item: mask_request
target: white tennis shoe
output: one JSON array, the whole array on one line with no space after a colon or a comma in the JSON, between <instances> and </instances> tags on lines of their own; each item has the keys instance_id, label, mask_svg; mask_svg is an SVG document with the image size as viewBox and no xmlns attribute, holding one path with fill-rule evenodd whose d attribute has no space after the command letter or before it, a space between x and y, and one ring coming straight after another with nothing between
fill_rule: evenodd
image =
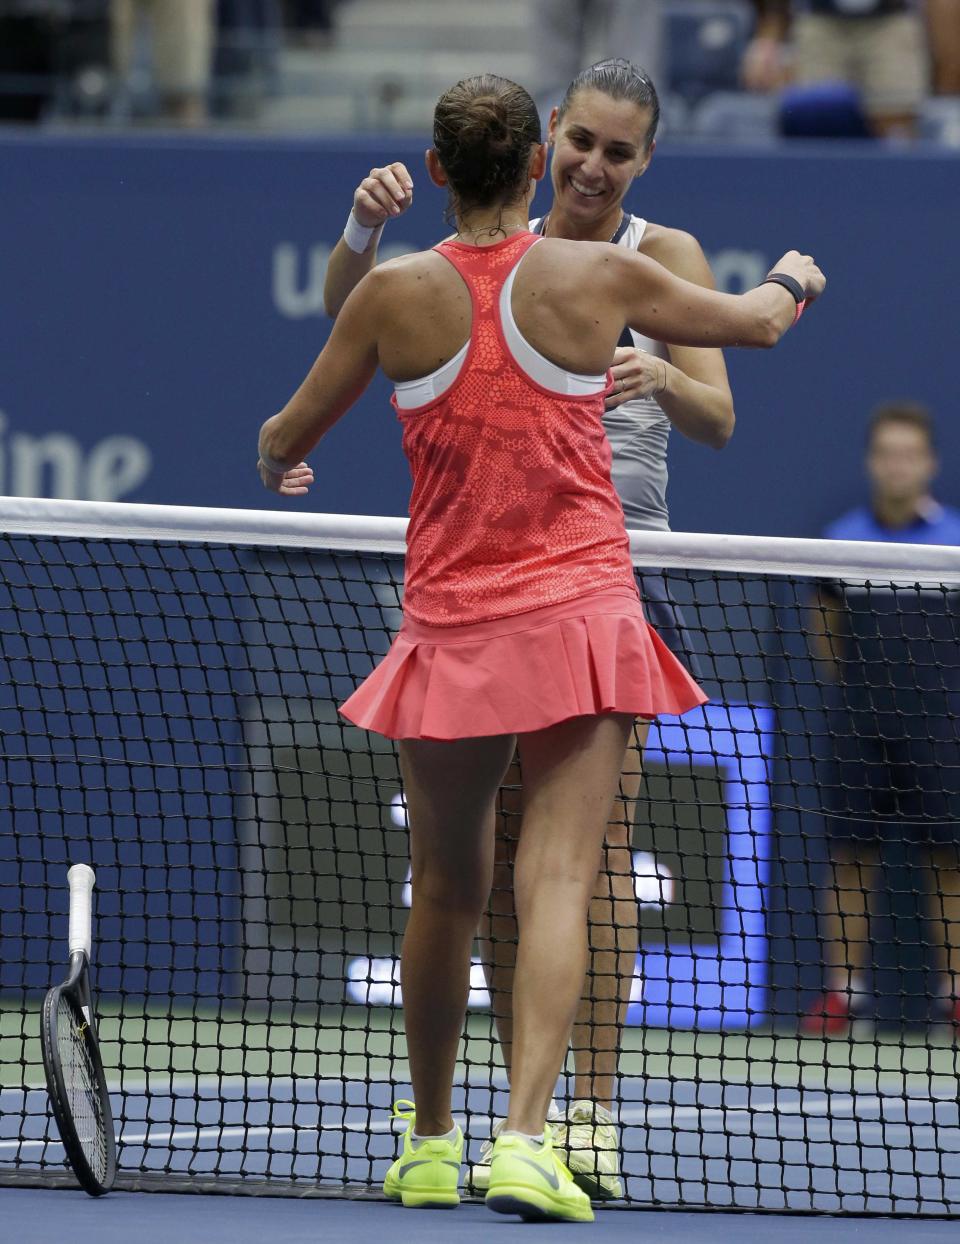
<instances>
[{"instance_id":1,"label":"white tennis shoe","mask_svg":"<svg viewBox=\"0 0 960 1244\"><path fill-rule=\"evenodd\" d=\"M611 1200L623 1198L624 1188L620 1168L620 1148L618 1131L610 1111L598 1103L582 1099L572 1103L567 1112L565 1121L555 1126L554 1143L578 1186L594 1200Z\"/></svg>"}]
</instances>

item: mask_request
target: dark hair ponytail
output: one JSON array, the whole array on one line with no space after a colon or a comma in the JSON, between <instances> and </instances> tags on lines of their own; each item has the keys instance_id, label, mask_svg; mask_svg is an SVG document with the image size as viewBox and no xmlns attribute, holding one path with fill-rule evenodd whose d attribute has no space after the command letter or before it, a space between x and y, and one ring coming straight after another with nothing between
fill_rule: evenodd
<instances>
[{"instance_id":1,"label":"dark hair ponytail","mask_svg":"<svg viewBox=\"0 0 960 1244\"><path fill-rule=\"evenodd\" d=\"M433 143L451 187L451 210L510 203L521 196L528 177L531 147L541 142L540 118L534 101L524 88L497 75L485 74L460 81L441 96L434 112Z\"/></svg>"},{"instance_id":2,"label":"dark hair ponytail","mask_svg":"<svg viewBox=\"0 0 960 1244\"><path fill-rule=\"evenodd\" d=\"M623 58L611 58L599 62L580 72L569 85L558 110L558 115L561 120L575 96L582 90L592 90L600 92L615 100L626 100L651 111L651 120L645 139L645 147L649 147L655 137L660 117L660 104L656 89L651 79L644 69Z\"/></svg>"}]
</instances>

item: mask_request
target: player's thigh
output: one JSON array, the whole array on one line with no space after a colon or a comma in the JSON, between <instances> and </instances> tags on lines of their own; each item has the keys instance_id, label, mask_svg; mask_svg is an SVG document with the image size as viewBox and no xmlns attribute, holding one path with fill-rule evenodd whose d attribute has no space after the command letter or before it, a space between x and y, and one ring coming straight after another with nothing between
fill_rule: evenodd
<instances>
[{"instance_id":1,"label":"player's thigh","mask_svg":"<svg viewBox=\"0 0 960 1244\"><path fill-rule=\"evenodd\" d=\"M411 837L411 854L414 882L424 867L442 871L467 870L492 863L494 810L497 793L516 747L513 735L442 742L403 739L398 747Z\"/></svg>"},{"instance_id":2,"label":"player's thigh","mask_svg":"<svg viewBox=\"0 0 960 1244\"><path fill-rule=\"evenodd\" d=\"M519 746L523 771L524 805L524 827L520 850L528 858L531 854L572 860L591 858L597 862L619 785L633 719L625 714L607 714L572 719L545 730L519 736Z\"/></svg>"},{"instance_id":3,"label":"player's thigh","mask_svg":"<svg viewBox=\"0 0 960 1244\"><path fill-rule=\"evenodd\" d=\"M623 860L619 853L631 851L635 806L643 780L643 754L652 724L649 718L637 718L632 725L614 803L605 838L606 863L609 868L622 872ZM496 862L498 866L512 866L523 825L524 797L519 749L502 785L497 806Z\"/></svg>"}]
</instances>

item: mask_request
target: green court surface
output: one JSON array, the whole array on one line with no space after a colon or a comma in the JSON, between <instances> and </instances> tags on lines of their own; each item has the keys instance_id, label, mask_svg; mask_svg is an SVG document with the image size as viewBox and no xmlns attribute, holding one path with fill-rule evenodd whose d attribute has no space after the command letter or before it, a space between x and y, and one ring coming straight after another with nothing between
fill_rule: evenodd
<instances>
[{"instance_id":1,"label":"green court surface","mask_svg":"<svg viewBox=\"0 0 960 1244\"><path fill-rule=\"evenodd\" d=\"M128 1076L281 1078L325 1078L409 1082L401 1013L391 1009L328 1007L321 1010L255 1007L204 1011L148 1008L127 1001L122 1007L105 1000L98 1007L101 1050L110 1081L119 1083ZM622 1080L671 1080L847 1092L927 1090L939 1098L960 1086L960 1054L951 1032L857 1036L852 1039L805 1039L760 1028L744 1034L629 1028L624 1031L620 1059ZM23 1011L8 1000L0 1004L0 1087L42 1086L43 1080L39 1033L39 1002ZM470 1015L462 1049L463 1071L474 1084L487 1077L502 1083L503 1071L489 1016Z\"/></svg>"}]
</instances>

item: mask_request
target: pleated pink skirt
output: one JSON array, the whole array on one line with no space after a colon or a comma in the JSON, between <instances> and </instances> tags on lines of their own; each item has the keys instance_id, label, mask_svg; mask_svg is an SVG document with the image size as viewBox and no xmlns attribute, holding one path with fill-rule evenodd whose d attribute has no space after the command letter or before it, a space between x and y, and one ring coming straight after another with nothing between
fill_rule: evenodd
<instances>
[{"instance_id":1,"label":"pleated pink skirt","mask_svg":"<svg viewBox=\"0 0 960 1244\"><path fill-rule=\"evenodd\" d=\"M393 739L449 740L537 731L575 717L616 712L651 718L662 714L677 715L705 702L707 697L645 619L639 598L627 588L608 590L506 618L461 626L435 627L406 618L385 657L339 710L353 724Z\"/></svg>"}]
</instances>

